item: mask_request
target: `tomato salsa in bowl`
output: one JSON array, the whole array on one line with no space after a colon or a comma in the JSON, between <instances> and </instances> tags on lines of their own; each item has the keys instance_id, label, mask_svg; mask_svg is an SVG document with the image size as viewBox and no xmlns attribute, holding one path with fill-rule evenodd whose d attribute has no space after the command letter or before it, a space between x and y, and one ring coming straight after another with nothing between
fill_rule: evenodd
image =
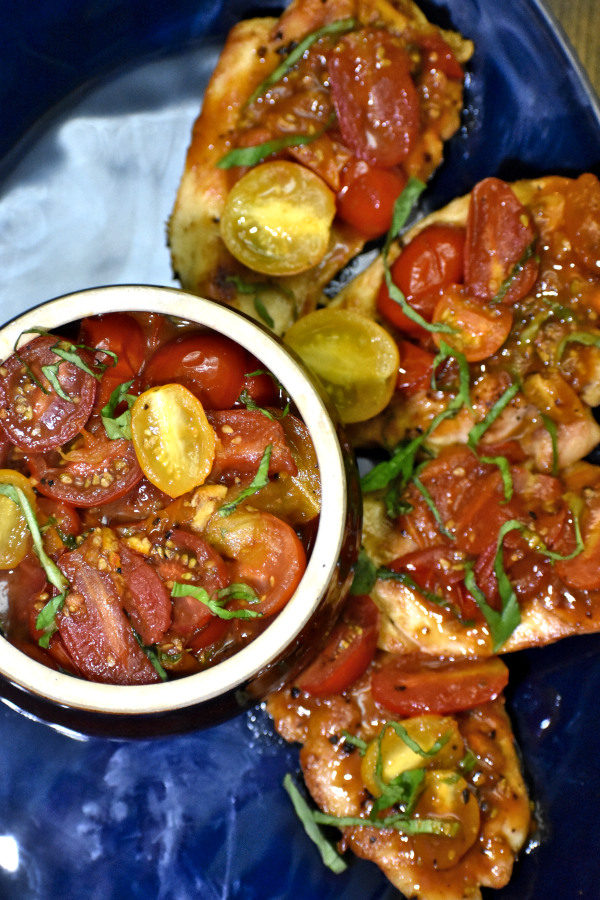
<instances>
[{"instance_id":1,"label":"tomato salsa in bowl","mask_svg":"<svg viewBox=\"0 0 600 900\"><path fill-rule=\"evenodd\" d=\"M215 722L258 700L306 665L332 626L346 591L360 536L360 508L354 463L319 389L283 345L252 319L210 301L166 288L123 286L88 290L44 303L7 324L0 332L0 611L0 694L44 718L99 731L114 718L138 734L141 720L179 727Z\"/></svg>"}]
</instances>

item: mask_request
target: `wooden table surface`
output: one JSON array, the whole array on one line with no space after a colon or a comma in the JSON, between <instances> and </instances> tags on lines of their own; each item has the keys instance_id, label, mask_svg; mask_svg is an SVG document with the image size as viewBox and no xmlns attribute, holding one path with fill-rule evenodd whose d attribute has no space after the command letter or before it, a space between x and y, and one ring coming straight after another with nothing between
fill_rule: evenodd
<instances>
[{"instance_id":1,"label":"wooden table surface","mask_svg":"<svg viewBox=\"0 0 600 900\"><path fill-rule=\"evenodd\" d=\"M600 0L546 0L547 7L554 14L587 72L589 78L596 91L600 96Z\"/></svg>"}]
</instances>

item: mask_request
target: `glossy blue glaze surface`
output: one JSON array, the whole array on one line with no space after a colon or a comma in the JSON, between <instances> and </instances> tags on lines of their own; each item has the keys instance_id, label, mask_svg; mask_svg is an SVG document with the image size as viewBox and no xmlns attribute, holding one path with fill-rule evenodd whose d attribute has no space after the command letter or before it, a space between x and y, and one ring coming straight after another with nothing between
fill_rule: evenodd
<instances>
[{"instance_id":1,"label":"glossy blue glaze surface","mask_svg":"<svg viewBox=\"0 0 600 900\"><path fill-rule=\"evenodd\" d=\"M0 73L0 320L56 294L94 285L132 281L173 284L164 232L193 122L224 31L243 13L276 8L277 3L123 0L38 0L34 17L29 3L13 4L3 14ZM115 741L60 732L26 717L4 702L0 704L0 895L5 900L158 898L168 900L243 898L247 900L387 900L397 895L372 865L355 860L344 875L334 876L324 868L297 821L280 783L287 771L297 771L297 752L273 736L260 709L205 731L141 741ZM423 4L430 17L473 38L477 49L469 74L464 128L450 145L446 162L426 196L432 207L492 174L513 177L600 168L600 124L597 105L541 5L533 0L447 0ZM599 756L600 637L589 636L511 658L510 708L542 825L538 845L518 862L511 885L494 895L503 900L596 898L600 881Z\"/></svg>"}]
</instances>

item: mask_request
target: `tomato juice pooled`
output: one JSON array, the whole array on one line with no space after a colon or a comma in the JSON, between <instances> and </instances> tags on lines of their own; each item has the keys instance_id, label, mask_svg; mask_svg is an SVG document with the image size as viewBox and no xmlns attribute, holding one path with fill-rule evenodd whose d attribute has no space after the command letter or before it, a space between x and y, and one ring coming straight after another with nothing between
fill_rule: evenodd
<instances>
[{"instance_id":1,"label":"tomato juice pooled","mask_svg":"<svg viewBox=\"0 0 600 900\"><path fill-rule=\"evenodd\" d=\"M293 412L284 388L246 349L220 334L153 313L112 313L86 318L53 334L42 329L0 366L0 576L7 601L0 613L3 634L19 649L49 666L89 680L115 684L146 684L196 672L230 656L260 633L291 598L302 577L320 509L320 480L315 452L306 425Z\"/></svg>"}]
</instances>

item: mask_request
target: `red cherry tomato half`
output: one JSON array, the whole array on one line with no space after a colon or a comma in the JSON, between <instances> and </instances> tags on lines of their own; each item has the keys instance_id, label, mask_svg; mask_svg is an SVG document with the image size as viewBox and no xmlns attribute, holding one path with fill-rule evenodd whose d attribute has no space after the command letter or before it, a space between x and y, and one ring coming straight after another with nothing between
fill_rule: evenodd
<instances>
[{"instance_id":1,"label":"red cherry tomato half","mask_svg":"<svg viewBox=\"0 0 600 900\"><path fill-rule=\"evenodd\" d=\"M464 73L463 68L456 58L449 45L444 40L439 33L434 31L420 34L418 38L419 45L424 52L425 64L428 68L435 69L444 73L450 78L462 80Z\"/></svg>"},{"instance_id":2,"label":"red cherry tomato half","mask_svg":"<svg viewBox=\"0 0 600 900\"><path fill-rule=\"evenodd\" d=\"M312 696L319 697L339 693L347 689L364 673L374 657L378 636L379 616L377 608L369 596L355 596L348 601L339 622L334 628L326 645L314 662L298 677L296 684L300 689Z\"/></svg>"},{"instance_id":3,"label":"red cherry tomato half","mask_svg":"<svg viewBox=\"0 0 600 900\"><path fill-rule=\"evenodd\" d=\"M62 445L73 438L85 424L93 406L96 390L96 379L71 362L67 362L52 351L53 347L61 342L62 338L52 335L40 335L6 360L0 368L0 425L12 443L27 451L42 452ZM42 371L42 367L52 366L62 393L70 399L63 399ZM89 368L93 363L92 355L79 349L77 353Z\"/></svg>"},{"instance_id":4,"label":"red cherry tomato half","mask_svg":"<svg viewBox=\"0 0 600 900\"><path fill-rule=\"evenodd\" d=\"M397 389L401 390L408 394L420 390L426 390L430 384L433 371L434 355L410 341L402 340L398 342L400 354L400 363L396 385Z\"/></svg>"},{"instance_id":5,"label":"red cherry tomato half","mask_svg":"<svg viewBox=\"0 0 600 900\"><path fill-rule=\"evenodd\" d=\"M215 480L219 479L229 483L238 478L246 478L256 474L258 467L268 445L272 447L269 465L269 475L285 472L295 476L298 470L280 422L269 418L259 411L238 409L209 412L207 418L214 430L216 438L215 455L211 471L211 479Z\"/></svg>"},{"instance_id":6,"label":"red cherry tomato half","mask_svg":"<svg viewBox=\"0 0 600 900\"><path fill-rule=\"evenodd\" d=\"M45 455L31 454L26 458L32 475L36 480L36 488L41 493L77 507L93 507L121 497L133 488L142 478L142 472L137 461L132 442L124 439L109 440L102 429L98 429L97 434L87 433L69 451L62 455L52 451Z\"/></svg>"},{"instance_id":7,"label":"red cherry tomato half","mask_svg":"<svg viewBox=\"0 0 600 900\"><path fill-rule=\"evenodd\" d=\"M508 668L497 658L444 664L438 662L410 661L400 657L389 661L373 672L371 679L372 694L375 702L396 715L408 717L425 713L444 715L466 710L494 699L500 695L508 681Z\"/></svg>"},{"instance_id":8,"label":"red cherry tomato half","mask_svg":"<svg viewBox=\"0 0 600 900\"><path fill-rule=\"evenodd\" d=\"M337 209L339 217L370 239L376 238L386 233L390 228L395 201L404 189L407 179L401 172L395 170L370 168L349 182L337 195Z\"/></svg>"},{"instance_id":9,"label":"red cherry tomato half","mask_svg":"<svg viewBox=\"0 0 600 900\"><path fill-rule=\"evenodd\" d=\"M279 389L274 379L265 369L263 364L254 356L248 355L246 359L246 365L242 388L251 399L255 403L262 408L276 405L279 397Z\"/></svg>"},{"instance_id":10,"label":"red cherry tomato half","mask_svg":"<svg viewBox=\"0 0 600 900\"><path fill-rule=\"evenodd\" d=\"M238 344L220 335L205 333L185 334L162 346L152 357L146 369L144 379L149 386L177 382L188 388L201 402L205 409L229 409L239 398L247 369L245 352Z\"/></svg>"},{"instance_id":11,"label":"red cherry tomato half","mask_svg":"<svg viewBox=\"0 0 600 900\"><path fill-rule=\"evenodd\" d=\"M481 299L490 300L501 292L503 304L512 304L527 294L537 280L538 262L532 257L525 261L519 272L515 273L515 266L523 261L536 236L529 211L522 205L508 184L496 178L487 178L476 185L471 194L468 216L465 252L465 283L471 292Z\"/></svg>"},{"instance_id":12,"label":"red cherry tomato half","mask_svg":"<svg viewBox=\"0 0 600 900\"><path fill-rule=\"evenodd\" d=\"M433 333L434 340L438 346L442 340L453 348L464 354L468 362L477 362L488 358L501 348L508 337L512 327L513 317L509 307L499 304L487 305L465 292L459 284L443 290L441 298L435 307L432 322L448 325L454 329L454 333Z\"/></svg>"},{"instance_id":13,"label":"red cherry tomato half","mask_svg":"<svg viewBox=\"0 0 600 900\"><path fill-rule=\"evenodd\" d=\"M140 373L147 354L147 345L141 326L133 317L125 313L111 313L82 319L80 330L80 342L94 349L107 350L116 355L116 364L111 356L98 354L97 358L107 365L99 386L96 401L96 409L101 409L108 401L113 390L122 383L132 380Z\"/></svg>"},{"instance_id":14,"label":"red cherry tomato half","mask_svg":"<svg viewBox=\"0 0 600 900\"><path fill-rule=\"evenodd\" d=\"M130 624L122 608L120 596L108 572L110 568L106 559L104 569L100 569L96 563L102 558L89 539L77 549L63 554L59 560L59 567L68 580L71 588L65 602L66 613L61 611L56 619L60 636L71 658L84 677L95 681L120 684L140 684L157 682L160 677L137 642Z\"/></svg>"},{"instance_id":15,"label":"red cherry tomato half","mask_svg":"<svg viewBox=\"0 0 600 900\"><path fill-rule=\"evenodd\" d=\"M332 95L344 143L360 158L377 167L388 168L401 162L410 151L418 134L420 108L418 95L410 73L410 60L400 41L387 31L375 29L371 31L353 32L344 36L329 55L327 63Z\"/></svg>"},{"instance_id":16,"label":"red cherry tomato half","mask_svg":"<svg viewBox=\"0 0 600 900\"><path fill-rule=\"evenodd\" d=\"M144 644L151 645L161 641L170 626L172 611L170 593L155 570L141 555L121 544L119 549L121 573L124 583L123 606Z\"/></svg>"}]
</instances>

